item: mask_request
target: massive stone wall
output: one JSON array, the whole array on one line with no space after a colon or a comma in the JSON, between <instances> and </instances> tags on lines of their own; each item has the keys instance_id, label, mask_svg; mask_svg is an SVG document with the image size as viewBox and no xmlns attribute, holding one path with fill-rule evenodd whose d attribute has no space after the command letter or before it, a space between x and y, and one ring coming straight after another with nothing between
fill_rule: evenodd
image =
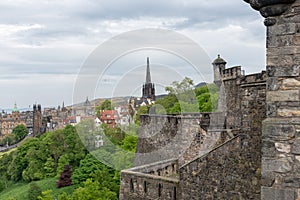
<instances>
[{"instance_id":1,"label":"massive stone wall","mask_svg":"<svg viewBox=\"0 0 300 200\"><path fill-rule=\"evenodd\" d=\"M213 148L215 143L221 137L221 132L208 132L204 130L200 126L203 120L204 115L200 113L186 113L181 115L142 115L140 119L141 125L138 139L138 143L135 164L137 166L170 159L175 158L180 158L178 163L182 164L189 161L198 155L203 151L207 151ZM206 114L211 117L205 126L207 129L212 122L211 127L224 127L224 118L218 117L223 114L212 114L208 113ZM202 141L197 142L200 136Z\"/></svg>"},{"instance_id":2,"label":"massive stone wall","mask_svg":"<svg viewBox=\"0 0 300 200\"><path fill-rule=\"evenodd\" d=\"M203 199L207 200L224 199L259 199L260 193L260 165L256 162L261 159L257 153L251 154L255 151L259 151L259 146L257 146L258 141L253 140L239 136L237 136L208 153L207 155L203 156L180 168L180 184L182 195L180 199L189 199L194 200Z\"/></svg>"},{"instance_id":3,"label":"massive stone wall","mask_svg":"<svg viewBox=\"0 0 300 200\"><path fill-rule=\"evenodd\" d=\"M263 138L262 161L262 194L261 199L289 199L291 200L300 198L300 189L299 191L300 181L299 177L300 165L299 158L300 152L298 151L300 144L300 94L300 58L300 0L279 0L275 1L259 0L247 0L255 10L259 10L263 17L266 17L265 22L267 29L267 94L266 98L267 104L267 118L263 123Z\"/></svg>"},{"instance_id":4,"label":"massive stone wall","mask_svg":"<svg viewBox=\"0 0 300 200\"><path fill-rule=\"evenodd\" d=\"M266 117L266 72L244 76L239 67L232 67L234 68L225 69L221 75L222 84L219 85L224 89L226 95L221 97L221 102L225 102L227 106L223 106L227 115L226 126L232 128L232 131L238 131L239 135L206 154L205 156L201 156L180 168L180 190L182 193L181 199L260 199L261 175L261 160L262 122Z\"/></svg>"}]
</instances>

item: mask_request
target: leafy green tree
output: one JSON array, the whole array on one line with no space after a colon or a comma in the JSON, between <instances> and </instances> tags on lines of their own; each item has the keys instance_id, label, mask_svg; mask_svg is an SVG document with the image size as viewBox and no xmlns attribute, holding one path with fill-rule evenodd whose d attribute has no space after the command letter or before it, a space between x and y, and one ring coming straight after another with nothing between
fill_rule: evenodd
<instances>
[{"instance_id":1,"label":"leafy green tree","mask_svg":"<svg viewBox=\"0 0 300 200\"><path fill-rule=\"evenodd\" d=\"M202 112L213 112L217 111L219 94L219 88L214 84L208 84L208 85L197 88L195 92L197 95L198 102L199 106L199 110Z\"/></svg>"},{"instance_id":2,"label":"leafy green tree","mask_svg":"<svg viewBox=\"0 0 300 200\"><path fill-rule=\"evenodd\" d=\"M100 113L100 111L105 110L113 110L114 108L114 106L111 100L106 100L104 101L103 101L100 105L95 108L96 115L99 115Z\"/></svg>"},{"instance_id":3,"label":"leafy green tree","mask_svg":"<svg viewBox=\"0 0 300 200\"><path fill-rule=\"evenodd\" d=\"M38 196L38 200L54 200L53 191L51 190L46 190L45 192L44 190L40 196Z\"/></svg>"},{"instance_id":4,"label":"leafy green tree","mask_svg":"<svg viewBox=\"0 0 300 200\"><path fill-rule=\"evenodd\" d=\"M28 199L31 200L37 200L38 198L38 196L42 195L42 191L40 187L34 182L32 182L31 184L30 182L28 193Z\"/></svg>"},{"instance_id":5,"label":"leafy green tree","mask_svg":"<svg viewBox=\"0 0 300 200\"><path fill-rule=\"evenodd\" d=\"M19 141L25 137L26 135L27 137L28 131L25 125L21 124L20 124L18 125L15 127L14 127L12 132L15 136L16 140Z\"/></svg>"},{"instance_id":6,"label":"leafy green tree","mask_svg":"<svg viewBox=\"0 0 300 200\"><path fill-rule=\"evenodd\" d=\"M23 170L24 170L28 167L29 163L29 159L28 161L29 156L26 156L29 150L32 149L38 148L39 143L39 139L37 138L30 138L24 142L23 145L19 146L17 150L12 152L12 160L8 165L7 173L9 177L10 180L17 181L22 180L22 176Z\"/></svg>"},{"instance_id":7,"label":"leafy green tree","mask_svg":"<svg viewBox=\"0 0 300 200\"><path fill-rule=\"evenodd\" d=\"M148 106L140 106L137 110L135 118L135 125L136 123L139 127L140 123L140 116L144 114L148 114L149 110L150 107Z\"/></svg>"},{"instance_id":8,"label":"leafy green tree","mask_svg":"<svg viewBox=\"0 0 300 200\"><path fill-rule=\"evenodd\" d=\"M89 179L84 183L84 187L80 187L75 190L72 195L72 200L90 200L94 199L101 200L117 200L117 194L111 191L106 188L102 188L100 189L99 183L96 181L93 182L91 179Z\"/></svg>"},{"instance_id":9,"label":"leafy green tree","mask_svg":"<svg viewBox=\"0 0 300 200\"><path fill-rule=\"evenodd\" d=\"M193 90L193 84L194 86L193 80L187 77L186 77L180 82L176 81L172 82L171 86L168 86L164 89L170 94L176 95L183 94L192 90Z\"/></svg>"},{"instance_id":10,"label":"leafy green tree","mask_svg":"<svg viewBox=\"0 0 300 200\"><path fill-rule=\"evenodd\" d=\"M44 165L45 176L47 177L51 177L55 176L55 172L56 172L55 166L56 166L53 158L51 157L49 157Z\"/></svg>"},{"instance_id":11,"label":"leafy green tree","mask_svg":"<svg viewBox=\"0 0 300 200\"><path fill-rule=\"evenodd\" d=\"M63 171L65 166L70 164L70 159L69 161L68 155L65 154L61 156L58 161L57 174L57 176L61 176L60 175Z\"/></svg>"},{"instance_id":12,"label":"leafy green tree","mask_svg":"<svg viewBox=\"0 0 300 200\"><path fill-rule=\"evenodd\" d=\"M30 160L28 165L26 169L24 171L23 169L22 176L23 180L27 181L40 180L44 178L43 165L43 163L36 160Z\"/></svg>"},{"instance_id":13,"label":"leafy green tree","mask_svg":"<svg viewBox=\"0 0 300 200\"><path fill-rule=\"evenodd\" d=\"M5 185L3 181L1 179L0 182L0 192L4 190L5 189Z\"/></svg>"},{"instance_id":14,"label":"leafy green tree","mask_svg":"<svg viewBox=\"0 0 300 200\"><path fill-rule=\"evenodd\" d=\"M122 147L122 149L133 152L136 152L137 140L137 135L132 135L126 134L125 139L124 137L123 143L121 147Z\"/></svg>"},{"instance_id":15,"label":"leafy green tree","mask_svg":"<svg viewBox=\"0 0 300 200\"><path fill-rule=\"evenodd\" d=\"M117 145L121 145L123 140L125 137L125 132L119 127L110 128L108 125L103 123L102 125L101 123L101 127L103 128L105 136L114 144Z\"/></svg>"},{"instance_id":16,"label":"leafy green tree","mask_svg":"<svg viewBox=\"0 0 300 200\"><path fill-rule=\"evenodd\" d=\"M92 173L97 170L100 169L104 168L103 164L98 161L95 157L88 153L84 159L80 161L80 165L79 168L77 168L73 174L72 179L74 184L78 184L82 183L88 179L88 178L92 178Z\"/></svg>"},{"instance_id":17,"label":"leafy green tree","mask_svg":"<svg viewBox=\"0 0 300 200\"><path fill-rule=\"evenodd\" d=\"M157 99L154 106L155 106L155 110L157 114L162 114L173 113L172 110L172 109L174 106L178 101L178 100L175 94L169 94L164 97L160 99ZM156 106L159 105L161 106Z\"/></svg>"},{"instance_id":18,"label":"leafy green tree","mask_svg":"<svg viewBox=\"0 0 300 200\"><path fill-rule=\"evenodd\" d=\"M72 197L67 194L68 193L63 192L62 194L58 195L58 200L73 200L70 198Z\"/></svg>"}]
</instances>

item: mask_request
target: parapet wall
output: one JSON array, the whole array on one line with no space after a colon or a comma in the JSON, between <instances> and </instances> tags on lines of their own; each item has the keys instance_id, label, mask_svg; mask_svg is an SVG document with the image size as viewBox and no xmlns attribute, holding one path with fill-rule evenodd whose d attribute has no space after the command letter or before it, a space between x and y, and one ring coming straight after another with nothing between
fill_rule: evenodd
<instances>
[{"instance_id":1,"label":"parapet wall","mask_svg":"<svg viewBox=\"0 0 300 200\"><path fill-rule=\"evenodd\" d=\"M197 156L202 151L212 149L214 145L221 135L221 129L224 129L225 118L224 113L186 113L181 115L142 115L140 119L141 123L141 126L139 134L136 158L135 165L137 166L170 159L179 158L179 164L181 165L186 162L191 161L182 159L182 156L187 152L192 155L185 155L186 158L192 158ZM218 132L208 133L205 131L208 129L218 129ZM206 135L200 139L204 141L195 142L195 140L199 140L200 135ZM189 151L189 149L197 149L197 151Z\"/></svg>"},{"instance_id":2,"label":"parapet wall","mask_svg":"<svg viewBox=\"0 0 300 200\"><path fill-rule=\"evenodd\" d=\"M221 72L221 76L223 80L224 82L224 80L235 79L238 77L242 76L242 73L241 66L236 66L234 67L225 69Z\"/></svg>"},{"instance_id":3,"label":"parapet wall","mask_svg":"<svg viewBox=\"0 0 300 200\"><path fill-rule=\"evenodd\" d=\"M121 181L120 196L120 200L137 200L144 199L148 200L159 199L174 200L178 199L179 180L178 177L178 161L175 159L154 163L126 170L121 171Z\"/></svg>"}]
</instances>

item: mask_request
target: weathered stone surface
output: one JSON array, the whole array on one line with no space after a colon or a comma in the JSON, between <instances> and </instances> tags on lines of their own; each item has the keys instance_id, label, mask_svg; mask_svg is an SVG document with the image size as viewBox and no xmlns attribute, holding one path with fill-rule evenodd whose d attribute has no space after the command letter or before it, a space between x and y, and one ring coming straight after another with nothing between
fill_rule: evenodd
<instances>
[{"instance_id":1,"label":"weathered stone surface","mask_svg":"<svg viewBox=\"0 0 300 200\"><path fill-rule=\"evenodd\" d=\"M278 109L277 114L278 112L278 116L283 117L300 117L300 110L284 109Z\"/></svg>"},{"instance_id":2,"label":"weathered stone surface","mask_svg":"<svg viewBox=\"0 0 300 200\"><path fill-rule=\"evenodd\" d=\"M261 186L270 187L272 187L275 181L275 177L273 172L267 171L262 171L261 174Z\"/></svg>"},{"instance_id":3,"label":"weathered stone surface","mask_svg":"<svg viewBox=\"0 0 300 200\"><path fill-rule=\"evenodd\" d=\"M266 17L282 15L280 14L284 13L288 9L291 3L295 2L295 0L244 0L245 2L250 3L251 7L255 9L255 10L259 10L262 16Z\"/></svg>"},{"instance_id":4,"label":"weathered stone surface","mask_svg":"<svg viewBox=\"0 0 300 200\"><path fill-rule=\"evenodd\" d=\"M296 132L294 126L290 125L281 124L273 124L265 123L263 126L263 136L265 137L269 137L274 139L277 141L288 140L294 137Z\"/></svg>"},{"instance_id":5,"label":"weathered stone surface","mask_svg":"<svg viewBox=\"0 0 300 200\"><path fill-rule=\"evenodd\" d=\"M277 172L282 173L286 173L291 171L292 170L292 166L291 164L292 160L289 158L281 158L272 160L267 159L263 159L262 166L262 170L265 171Z\"/></svg>"},{"instance_id":6,"label":"weathered stone surface","mask_svg":"<svg viewBox=\"0 0 300 200\"><path fill-rule=\"evenodd\" d=\"M295 156L295 159L300 162L300 156Z\"/></svg>"},{"instance_id":7,"label":"weathered stone surface","mask_svg":"<svg viewBox=\"0 0 300 200\"><path fill-rule=\"evenodd\" d=\"M182 195L180 199L255 199L259 199L260 185L260 159L255 149L260 143L260 137L252 138L244 138L236 137L220 146L207 154L206 156L200 157L187 165L180 168L180 178L181 176L180 184L182 184ZM197 176L194 175L195 170L198 170Z\"/></svg>"},{"instance_id":8,"label":"weathered stone surface","mask_svg":"<svg viewBox=\"0 0 300 200\"><path fill-rule=\"evenodd\" d=\"M264 157L271 157L275 156L276 150L274 142L268 141L263 141L262 146L262 153Z\"/></svg>"},{"instance_id":9,"label":"weathered stone surface","mask_svg":"<svg viewBox=\"0 0 300 200\"><path fill-rule=\"evenodd\" d=\"M265 187L262 187L261 192L261 200L294 200L295 198L295 192L294 190L286 189L281 189Z\"/></svg>"},{"instance_id":10,"label":"weathered stone surface","mask_svg":"<svg viewBox=\"0 0 300 200\"><path fill-rule=\"evenodd\" d=\"M300 80L299 80L295 78L284 78L286 79L282 80L282 83L280 87L278 88L281 90L292 90L299 89L300 87Z\"/></svg>"},{"instance_id":11,"label":"weathered stone surface","mask_svg":"<svg viewBox=\"0 0 300 200\"><path fill-rule=\"evenodd\" d=\"M297 29L296 28L296 24L294 23L286 23L284 24L277 25L275 26L269 27L269 31L272 31L270 32L275 33L277 37L275 38L278 38L276 39L281 38L277 36L284 35L292 34L296 33Z\"/></svg>"},{"instance_id":12,"label":"weathered stone surface","mask_svg":"<svg viewBox=\"0 0 300 200\"><path fill-rule=\"evenodd\" d=\"M299 66L297 65L288 66L288 65L278 65L278 63L275 64L277 64L276 66L272 65L268 65L267 68L267 72L270 77L298 77L299 75ZM279 61L283 64L285 63L284 59L282 59ZM273 50L279 51L278 48L276 48Z\"/></svg>"},{"instance_id":13,"label":"weathered stone surface","mask_svg":"<svg viewBox=\"0 0 300 200\"><path fill-rule=\"evenodd\" d=\"M300 139L297 139L294 143L292 147L292 153L295 154L300 155Z\"/></svg>"},{"instance_id":14,"label":"weathered stone surface","mask_svg":"<svg viewBox=\"0 0 300 200\"><path fill-rule=\"evenodd\" d=\"M267 101L270 102L275 102L292 101L300 101L299 90L286 90L284 91L268 91L267 94Z\"/></svg>"},{"instance_id":15,"label":"weathered stone surface","mask_svg":"<svg viewBox=\"0 0 300 200\"><path fill-rule=\"evenodd\" d=\"M276 146L277 151L286 153L290 153L291 149L291 145L283 143L275 143L275 148Z\"/></svg>"},{"instance_id":16,"label":"weathered stone surface","mask_svg":"<svg viewBox=\"0 0 300 200\"><path fill-rule=\"evenodd\" d=\"M299 188L300 186L300 178L296 176L292 175L294 176L290 176L284 177L284 185L288 187Z\"/></svg>"}]
</instances>

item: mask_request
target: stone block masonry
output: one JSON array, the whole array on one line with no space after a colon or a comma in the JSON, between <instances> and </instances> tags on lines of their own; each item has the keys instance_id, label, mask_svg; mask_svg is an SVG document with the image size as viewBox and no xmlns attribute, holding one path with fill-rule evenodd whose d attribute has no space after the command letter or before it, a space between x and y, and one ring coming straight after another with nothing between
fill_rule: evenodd
<instances>
[{"instance_id":1,"label":"stone block masonry","mask_svg":"<svg viewBox=\"0 0 300 200\"><path fill-rule=\"evenodd\" d=\"M276 200L283 199L288 199L292 200L296 199L300 199L300 185L299 178L300 164L297 158L299 158L300 140L299 130L300 114L300 58L300 0L277 0L275 1L261 0L256 1L252 0L245 1L250 3L252 7L259 11L265 19L265 24L267 28L267 85L266 89L267 119L263 121L262 142L262 176L261 199L272 199Z\"/></svg>"}]
</instances>

